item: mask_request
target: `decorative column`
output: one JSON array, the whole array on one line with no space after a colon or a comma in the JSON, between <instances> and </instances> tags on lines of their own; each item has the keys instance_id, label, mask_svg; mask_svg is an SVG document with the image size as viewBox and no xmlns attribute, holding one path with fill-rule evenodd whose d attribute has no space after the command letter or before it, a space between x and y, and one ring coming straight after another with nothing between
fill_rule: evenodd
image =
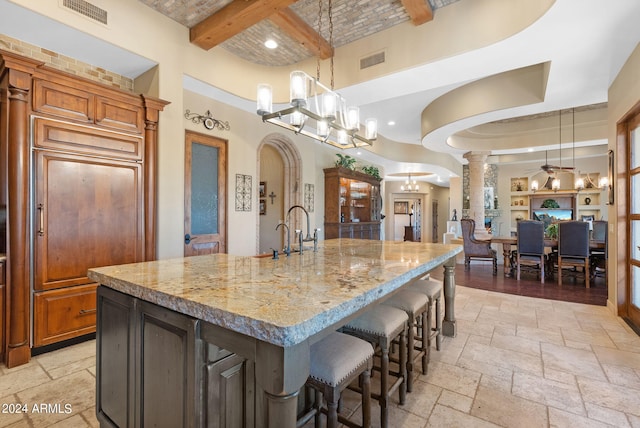
<instances>
[{"instance_id":1,"label":"decorative column","mask_svg":"<svg viewBox=\"0 0 640 428\"><path fill-rule=\"evenodd\" d=\"M475 229L474 233L477 239L489 239L490 237L484 226L485 211L484 210L484 165L487 158L490 153L489 151L466 152L463 157L468 160L469 172L469 217L475 221Z\"/></svg>"}]
</instances>

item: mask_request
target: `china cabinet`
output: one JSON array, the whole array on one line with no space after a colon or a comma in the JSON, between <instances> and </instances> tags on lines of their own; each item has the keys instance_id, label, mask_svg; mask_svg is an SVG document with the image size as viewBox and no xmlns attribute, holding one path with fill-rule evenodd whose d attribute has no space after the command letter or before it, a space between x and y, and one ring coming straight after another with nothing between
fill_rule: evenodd
<instances>
[{"instance_id":1,"label":"china cabinet","mask_svg":"<svg viewBox=\"0 0 640 428\"><path fill-rule=\"evenodd\" d=\"M325 179L325 239L333 238L380 239L380 229L382 202L380 191L380 179L367 174L341 167L324 169Z\"/></svg>"}]
</instances>

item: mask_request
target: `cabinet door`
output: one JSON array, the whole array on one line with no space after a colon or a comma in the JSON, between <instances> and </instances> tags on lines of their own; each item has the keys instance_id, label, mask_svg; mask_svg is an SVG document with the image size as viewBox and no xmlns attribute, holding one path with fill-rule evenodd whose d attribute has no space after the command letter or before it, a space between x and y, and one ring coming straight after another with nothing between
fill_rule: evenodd
<instances>
[{"instance_id":1,"label":"cabinet door","mask_svg":"<svg viewBox=\"0 0 640 428\"><path fill-rule=\"evenodd\" d=\"M139 328L138 333L140 338L139 373L140 378L136 380L136 399L141 401L134 406L140 411L139 427L194 427L200 425L196 409L199 398L198 387L201 378L196 376L197 367L201 366L202 360L197 357L196 348L196 338L197 320L172 311L143 301L140 305Z\"/></svg>"},{"instance_id":2,"label":"cabinet door","mask_svg":"<svg viewBox=\"0 0 640 428\"><path fill-rule=\"evenodd\" d=\"M206 403L207 414L206 427L211 428L243 428L253 426L254 394L254 381L253 364L246 359L234 354L213 363L207 364L206 393Z\"/></svg>"},{"instance_id":3,"label":"cabinet door","mask_svg":"<svg viewBox=\"0 0 640 428\"><path fill-rule=\"evenodd\" d=\"M96 411L97 417L103 427L135 427L135 356L137 355L135 339L136 307L136 299L105 287L98 287L97 296L97 302L96 365Z\"/></svg>"},{"instance_id":4,"label":"cabinet door","mask_svg":"<svg viewBox=\"0 0 640 428\"><path fill-rule=\"evenodd\" d=\"M35 277L34 290L43 290L90 283L86 275L88 268L143 261L144 230L143 226L142 165L136 162L120 161L77 155L37 150L35 156L34 249Z\"/></svg>"}]
</instances>

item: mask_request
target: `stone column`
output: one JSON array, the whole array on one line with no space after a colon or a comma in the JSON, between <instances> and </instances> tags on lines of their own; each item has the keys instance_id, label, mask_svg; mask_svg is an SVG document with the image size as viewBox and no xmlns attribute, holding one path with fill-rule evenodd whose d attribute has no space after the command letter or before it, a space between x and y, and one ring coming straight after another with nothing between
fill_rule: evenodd
<instances>
[{"instance_id":1,"label":"stone column","mask_svg":"<svg viewBox=\"0 0 640 428\"><path fill-rule=\"evenodd\" d=\"M463 157L468 160L469 172L469 217L475 221L475 237L479 239L489 239L490 237L484 226L485 211L484 210L484 165L487 158L490 153L489 151L475 151L465 153Z\"/></svg>"}]
</instances>

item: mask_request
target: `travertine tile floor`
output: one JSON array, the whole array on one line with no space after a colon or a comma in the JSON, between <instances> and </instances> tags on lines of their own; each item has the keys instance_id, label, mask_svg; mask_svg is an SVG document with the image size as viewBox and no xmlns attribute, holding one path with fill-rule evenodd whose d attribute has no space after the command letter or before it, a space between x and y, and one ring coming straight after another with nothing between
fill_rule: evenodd
<instances>
[{"instance_id":1,"label":"travertine tile floor","mask_svg":"<svg viewBox=\"0 0 640 428\"><path fill-rule=\"evenodd\" d=\"M419 374L404 406L397 405L397 395L391 410L391 427L436 427L640 427L640 338L604 307L553 301L457 287L456 310L458 333L457 338L445 338L441 352L433 351L428 375ZM36 357L27 365L10 370L0 365L0 412L11 404L62 404L60 413L34 413L30 407L25 414L0 413L0 427L77 427L98 426L94 414L95 386L94 347L96 342L92 341ZM353 420L359 420L358 395L347 392L343 412L352 414ZM372 418L375 426L379 426L379 409L374 404ZM65 412L64 404L70 404L69 414Z\"/></svg>"}]
</instances>

